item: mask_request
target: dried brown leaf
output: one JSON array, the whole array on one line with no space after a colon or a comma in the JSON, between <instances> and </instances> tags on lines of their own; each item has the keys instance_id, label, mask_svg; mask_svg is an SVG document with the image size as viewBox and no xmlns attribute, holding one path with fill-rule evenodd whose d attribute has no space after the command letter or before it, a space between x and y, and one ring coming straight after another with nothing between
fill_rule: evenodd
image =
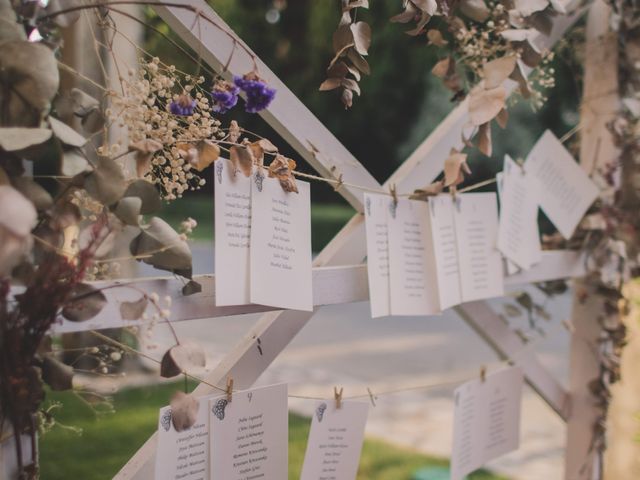
<instances>
[{"instance_id":1,"label":"dried brown leaf","mask_svg":"<svg viewBox=\"0 0 640 480\"><path fill-rule=\"evenodd\" d=\"M281 155L277 155L270 165L268 171L269 177L276 178L278 179L282 187L285 191L298 193L298 191L295 178L292 172L295 169L296 165L295 161Z\"/></svg>"},{"instance_id":2,"label":"dried brown leaf","mask_svg":"<svg viewBox=\"0 0 640 480\"><path fill-rule=\"evenodd\" d=\"M443 37L441 32L439 30L435 29L431 29L427 31L427 37L429 41L429 43L434 45L440 47L446 46L448 43Z\"/></svg>"},{"instance_id":3,"label":"dried brown leaf","mask_svg":"<svg viewBox=\"0 0 640 480\"><path fill-rule=\"evenodd\" d=\"M220 154L220 147L215 143L206 139L201 141L196 145L197 159L192 164L197 171L202 171L218 159Z\"/></svg>"},{"instance_id":4,"label":"dried brown leaf","mask_svg":"<svg viewBox=\"0 0 640 480\"><path fill-rule=\"evenodd\" d=\"M163 147L162 143L152 139L146 139L141 141L132 143L129 146L129 150L135 152L136 169L139 177L142 177L150 171L151 161L154 153L162 149Z\"/></svg>"},{"instance_id":5,"label":"dried brown leaf","mask_svg":"<svg viewBox=\"0 0 640 480\"><path fill-rule=\"evenodd\" d=\"M235 169L241 171L246 177L250 177L253 170L254 163L256 162L253 151L250 147L248 142L246 142L242 145L235 145L230 148L230 159Z\"/></svg>"},{"instance_id":6,"label":"dried brown leaf","mask_svg":"<svg viewBox=\"0 0 640 480\"><path fill-rule=\"evenodd\" d=\"M340 87L341 86L342 78L336 77L326 79L321 85L320 84L319 91L329 91Z\"/></svg>"},{"instance_id":7,"label":"dried brown leaf","mask_svg":"<svg viewBox=\"0 0 640 480\"><path fill-rule=\"evenodd\" d=\"M492 140L491 133L490 122L488 122L479 126L477 137L477 141L478 149L484 154L489 157L492 155Z\"/></svg>"},{"instance_id":8,"label":"dried brown leaf","mask_svg":"<svg viewBox=\"0 0 640 480\"><path fill-rule=\"evenodd\" d=\"M436 0L410 0L417 8L431 16L436 15L438 8L438 4Z\"/></svg>"},{"instance_id":9,"label":"dried brown leaf","mask_svg":"<svg viewBox=\"0 0 640 480\"><path fill-rule=\"evenodd\" d=\"M138 300L132 301L123 301L120 305L120 315L123 320L137 320L141 318L146 310L149 301L147 296L143 294Z\"/></svg>"},{"instance_id":10,"label":"dried brown leaf","mask_svg":"<svg viewBox=\"0 0 640 480\"><path fill-rule=\"evenodd\" d=\"M423 33L426 25L427 25L431 18L431 16L425 12L421 12L421 14L414 28L404 33L411 36L417 36Z\"/></svg>"},{"instance_id":11,"label":"dried brown leaf","mask_svg":"<svg viewBox=\"0 0 640 480\"><path fill-rule=\"evenodd\" d=\"M520 94L525 98L529 98L531 95L531 91L529 83L525 74L524 73L524 68L522 62L518 61L510 77L510 78L518 83L519 87Z\"/></svg>"},{"instance_id":12,"label":"dried brown leaf","mask_svg":"<svg viewBox=\"0 0 640 480\"><path fill-rule=\"evenodd\" d=\"M199 400L192 394L188 394L178 390L171 399L171 417L172 423L176 431L179 432L190 429L195 423L197 419L197 415L199 408Z\"/></svg>"},{"instance_id":13,"label":"dried brown leaf","mask_svg":"<svg viewBox=\"0 0 640 480\"><path fill-rule=\"evenodd\" d=\"M360 21L355 23L351 24L350 28L351 28L354 45L357 52L362 55L368 55L368 50L371 44L371 28L366 22Z\"/></svg>"},{"instance_id":14,"label":"dried brown leaf","mask_svg":"<svg viewBox=\"0 0 640 480\"><path fill-rule=\"evenodd\" d=\"M486 4L484 0L460 0L459 5L460 11L468 18L477 22L485 22L488 18L490 14L490 11Z\"/></svg>"},{"instance_id":15,"label":"dried brown leaf","mask_svg":"<svg viewBox=\"0 0 640 480\"><path fill-rule=\"evenodd\" d=\"M341 100L345 107L345 109L347 109L351 107L353 103L353 93L350 89L344 88L342 91L341 96Z\"/></svg>"},{"instance_id":16,"label":"dried brown leaf","mask_svg":"<svg viewBox=\"0 0 640 480\"><path fill-rule=\"evenodd\" d=\"M338 55L339 53L344 51L346 47L353 46L355 43L353 32L351 28L351 24L347 25L340 25L334 33L333 36L333 49L335 54Z\"/></svg>"},{"instance_id":17,"label":"dried brown leaf","mask_svg":"<svg viewBox=\"0 0 640 480\"><path fill-rule=\"evenodd\" d=\"M502 86L490 89L486 89L480 86L473 89L469 96L469 113L472 124L478 126L485 124L494 118L505 107L506 95L506 89Z\"/></svg>"},{"instance_id":18,"label":"dried brown leaf","mask_svg":"<svg viewBox=\"0 0 640 480\"><path fill-rule=\"evenodd\" d=\"M486 63L483 67L484 79L484 85L485 89L492 89L501 85L512 73L516 65L517 56L513 55L507 55Z\"/></svg>"},{"instance_id":19,"label":"dried brown leaf","mask_svg":"<svg viewBox=\"0 0 640 480\"><path fill-rule=\"evenodd\" d=\"M420 10L409 0L405 5L405 10L401 13L391 17L390 21L394 23L408 23L414 20L415 16L419 14Z\"/></svg>"},{"instance_id":20,"label":"dried brown leaf","mask_svg":"<svg viewBox=\"0 0 640 480\"><path fill-rule=\"evenodd\" d=\"M84 283L80 283L72 290L70 299L63 308L61 313L67 319L74 322L84 322L96 316L103 308L106 304L107 300L104 294L90 285Z\"/></svg>"},{"instance_id":21,"label":"dried brown leaf","mask_svg":"<svg viewBox=\"0 0 640 480\"><path fill-rule=\"evenodd\" d=\"M161 376L167 378L171 378L189 370L193 368L201 368L206 366L206 356L203 348L199 344L192 342L175 345L170 348L163 356L161 363Z\"/></svg>"},{"instance_id":22,"label":"dried brown leaf","mask_svg":"<svg viewBox=\"0 0 640 480\"><path fill-rule=\"evenodd\" d=\"M240 139L241 133L241 129L237 121L233 120L232 120L229 127L228 134L228 138L230 142L235 143Z\"/></svg>"},{"instance_id":23,"label":"dried brown leaf","mask_svg":"<svg viewBox=\"0 0 640 480\"><path fill-rule=\"evenodd\" d=\"M352 48L347 51L347 56L354 66L356 68L361 72L367 75L371 73L370 67L368 63L355 49Z\"/></svg>"},{"instance_id":24,"label":"dried brown leaf","mask_svg":"<svg viewBox=\"0 0 640 480\"><path fill-rule=\"evenodd\" d=\"M452 149L449 156L444 163L444 186L449 187L458 185L464 181L464 174L470 174L471 172L466 162L467 158L467 155L456 150Z\"/></svg>"}]
</instances>

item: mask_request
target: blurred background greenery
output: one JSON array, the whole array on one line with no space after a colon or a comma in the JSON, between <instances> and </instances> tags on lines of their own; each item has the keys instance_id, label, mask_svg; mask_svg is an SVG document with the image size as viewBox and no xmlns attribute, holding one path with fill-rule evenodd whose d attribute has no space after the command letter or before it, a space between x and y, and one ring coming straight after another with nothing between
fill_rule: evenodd
<instances>
[{"instance_id":1,"label":"blurred background greenery","mask_svg":"<svg viewBox=\"0 0 640 480\"><path fill-rule=\"evenodd\" d=\"M369 22L373 30L373 39L369 59L373 73L361 80L362 96L355 99L353 107L345 112L336 92L319 92L318 87L324 78L325 70L332 56L331 38L340 18L339 1L285 0L215 0L210 2L218 13L303 102L379 181L384 181L433 130L455 105L450 101L451 95L429 71L446 52L428 44L425 36L413 37L404 34L405 25L389 23L389 18L401 8L399 0L379 0L372 2L370 10L359 9L358 17ZM469 161L473 173L467 184L490 178L500 171L504 154L523 158L544 129L549 128L560 137L577 124L581 82L581 54L577 48L583 28L579 26L555 48L556 55L552 66L555 70L556 87L547 92L549 99L540 111L535 112L528 101L522 99L509 111L510 119L506 131L493 125L494 153L490 159L471 149ZM354 211L326 184L315 182L312 191L312 201L328 205L319 211L314 204L314 251L322 247ZM211 184L169 207L165 214L178 221L191 211L201 215L199 239L211 238L213 207L210 202ZM194 71L194 64L156 32L146 30L146 49L186 72ZM237 107L223 118L225 125L234 118L244 127L272 139L286 155L299 159L294 151L256 115L246 114ZM145 12L149 23L178 42L183 42L148 8ZM299 170L313 171L308 165L300 161ZM212 172L204 172L207 179Z\"/></svg>"}]
</instances>

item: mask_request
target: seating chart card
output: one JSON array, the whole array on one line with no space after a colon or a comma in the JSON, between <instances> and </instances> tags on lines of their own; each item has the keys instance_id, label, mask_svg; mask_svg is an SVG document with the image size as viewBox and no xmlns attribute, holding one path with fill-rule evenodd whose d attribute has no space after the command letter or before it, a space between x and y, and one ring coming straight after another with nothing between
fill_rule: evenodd
<instances>
[{"instance_id":1,"label":"seating chart card","mask_svg":"<svg viewBox=\"0 0 640 480\"><path fill-rule=\"evenodd\" d=\"M437 282L439 295L439 308L444 310L462 302L455 226L453 198L449 195L438 195L429 199L429 213L435 258Z\"/></svg>"},{"instance_id":2,"label":"seating chart card","mask_svg":"<svg viewBox=\"0 0 640 480\"><path fill-rule=\"evenodd\" d=\"M233 393L232 401L228 402L226 396L217 397L209 399L209 410L211 430L210 445L211 479L216 480L267 480L288 478L288 403L286 383Z\"/></svg>"},{"instance_id":3,"label":"seating chart card","mask_svg":"<svg viewBox=\"0 0 640 480\"><path fill-rule=\"evenodd\" d=\"M462 298L464 302L500 296L504 294L502 257L496 247L498 231L498 221L497 198L495 192L487 193L469 193L457 195L456 201L455 214L454 213Z\"/></svg>"},{"instance_id":4,"label":"seating chart card","mask_svg":"<svg viewBox=\"0 0 640 480\"><path fill-rule=\"evenodd\" d=\"M488 461L518 448L519 444L521 404L523 381L523 373L519 367L510 367L487 376L484 381L480 379L470 381L458 387L455 391L453 450L451 460L451 480L462 480L466 475L482 466Z\"/></svg>"},{"instance_id":5,"label":"seating chart card","mask_svg":"<svg viewBox=\"0 0 640 480\"><path fill-rule=\"evenodd\" d=\"M310 204L310 188L307 182L297 181L298 193L285 192L277 179L267 177L261 169L257 169L251 178L251 212L250 295L252 303L289 309L309 311L313 310Z\"/></svg>"},{"instance_id":6,"label":"seating chart card","mask_svg":"<svg viewBox=\"0 0 640 480\"><path fill-rule=\"evenodd\" d=\"M503 183L500 194L501 207L498 240L498 248L506 258L516 264L519 268L528 269L535 263L540 261L542 254L539 229L537 220L538 214L538 207L536 189L536 182L529 180L523 168L516 164L509 156L505 156L503 172Z\"/></svg>"},{"instance_id":7,"label":"seating chart card","mask_svg":"<svg viewBox=\"0 0 640 480\"><path fill-rule=\"evenodd\" d=\"M363 402L343 401L340 409L336 409L335 402L318 402L313 416L300 480L355 480L358 469L369 405Z\"/></svg>"},{"instance_id":8,"label":"seating chart card","mask_svg":"<svg viewBox=\"0 0 640 480\"><path fill-rule=\"evenodd\" d=\"M250 248L251 210L251 179L236 171L230 161L225 159L218 159L215 163L215 261L216 305L221 306L250 304L250 279L249 270Z\"/></svg>"},{"instance_id":9,"label":"seating chart card","mask_svg":"<svg viewBox=\"0 0 640 480\"><path fill-rule=\"evenodd\" d=\"M389 257L388 240L388 218L389 206L393 204L390 196L365 193L365 220L367 244L367 264L371 312L372 318L390 315Z\"/></svg>"},{"instance_id":10,"label":"seating chart card","mask_svg":"<svg viewBox=\"0 0 640 480\"><path fill-rule=\"evenodd\" d=\"M160 410L158 430L158 439L155 463L155 472L154 479L159 480L209 480L209 428L208 397L199 397L199 407L195 424L191 428L177 433L173 425L170 406L164 407Z\"/></svg>"},{"instance_id":11,"label":"seating chart card","mask_svg":"<svg viewBox=\"0 0 640 480\"><path fill-rule=\"evenodd\" d=\"M548 129L538 141L530 153L525 164L525 171L535 179L539 205L558 230L566 239L570 238L589 207L595 201L599 194L599 189L554 135Z\"/></svg>"},{"instance_id":12,"label":"seating chart card","mask_svg":"<svg viewBox=\"0 0 640 480\"><path fill-rule=\"evenodd\" d=\"M399 199L396 204L391 200L391 207L388 218L390 289L390 310L393 315L427 315L440 313L434 253L429 218L429 207L426 202L403 199Z\"/></svg>"},{"instance_id":13,"label":"seating chart card","mask_svg":"<svg viewBox=\"0 0 640 480\"><path fill-rule=\"evenodd\" d=\"M512 261L505 257L503 260L505 267L505 274L508 276L513 275L519 272L520 268ZM502 193L504 177L503 172L498 172L496 175L496 181L498 198L500 205L501 213L502 211L502 201L501 197ZM502 215L502 213L499 214Z\"/></svg>"}]
</instances>

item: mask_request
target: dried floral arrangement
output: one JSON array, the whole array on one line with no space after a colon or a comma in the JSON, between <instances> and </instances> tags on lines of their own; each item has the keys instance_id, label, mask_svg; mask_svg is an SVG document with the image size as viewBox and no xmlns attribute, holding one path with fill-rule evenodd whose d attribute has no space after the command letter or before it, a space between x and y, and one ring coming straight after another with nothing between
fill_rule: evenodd
<instances>
[{"instance_id":1,"label":"dried floral arrangement","mask_svg":"<svg viewBox=\"0 0 640 480\"><path fill-rule=\"evenodd\" d=\"M554 53L541 51L534 41L539 34L550 35L554 16L566 13L562 3L557 0L402 0L403 11L389 20L395 23L412 24L405 34L416 37L423 36L426 44L436 47L441 58L432 68L432 74L441 79L446 88L452 92L452 101L461 101L467 97L471 123L469 133L463 140L470 147L473 143L487 156L491 155L491 123L494 119L501 128L505 128L508 121L507 102L508 93L503 83L508 77L516 82L521 97L529 100L536 109L545 102L544 90L554 86L553 69L549 66ZM345 109L352 106L354 94L361 95L359 82L363 76L372 73L367 58L372 39L371 27L364 20L357 20L357 10L369 8L369 0L342 0L342 16L333 37L334 56L327 70L327 78L320 86L321 91L338 90ZM536 70L530 75L526 74L532 69Z\"/></svg>"},{"instance_id":2,"label":"dried floral arrangement","mask_svg":"<svg viewBox=\"0 0 640 480\"><path fill-rule=\"evenodd\" d=\"M237 106L242 95L245 110L252 113L265 109L277 94L254 70L229 82L216 75L212 84L206 86L199 59L194 59L194 74L187 74L136 47L140 58L135 69L121 73L118 85L99 84L61 61L61 31L83 17L110 39L119 33L111 14L122 4L160 4L156 2L125 2L86 4L51 1L45 6L37 2L0 0L0 205L0 434L0 439L13 434L20 478L38 479L36 434L52 423L51 412L42 407L46 387L62 390L73 389L74 368L61 361L61 350L47 335L52 325L60 321L85 322L100 313L108 301L104 288L129 288L139 293L139 299L118 305L123 320L145 319L148 306L154 312L150 322L170 321L170 299L160 299L156 293L140 291L135 282L100 288L88 281L111 278L117 273L113 247L124 232L136 231L126 256L184 278L183 295L197 293L201 287L192 280L192 260L187 238L197 223L187 218L178 232L157 214L163 203L180 199L186 191L198 189L206 182L200 173L226 151L238 171L248 176L256 165L267 168L263 159L269 155L268 175L278 178L284 190L297 191L292 171L296 162L282 156L271 142L243 130L234 120L224 129L216 116ZM171 378L205 362L200 346L180 343L174 331L175 345L162 356L160 374ZM99 347L84 348L81 355L94 359L93 374L108 374L124 355L135 351L119 342L93 331L104 343ZM62 70L101 92L98 99L79 88L63 89L59 78ZM129 140L112 139L111 126L127 127ZM31 175L32 165L47 166L55 175ZM177 396L188 418L193 399ZM187 5L176 6L193 11L197 21L214 22ZM115 56L108 41L101 43L94 34L93 43ZM31 436L31 451L23 451L20 435ZM176 421L180 421L180 407L176 405Z\"/></svg>"}]
</instances>

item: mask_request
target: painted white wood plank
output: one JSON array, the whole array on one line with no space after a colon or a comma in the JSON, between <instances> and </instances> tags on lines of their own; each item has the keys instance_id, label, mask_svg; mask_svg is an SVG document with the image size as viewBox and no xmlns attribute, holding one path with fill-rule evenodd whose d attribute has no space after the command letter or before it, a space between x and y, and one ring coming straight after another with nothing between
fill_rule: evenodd
<instances>
[{"instance_id":1,"label":"painted white wood plank","mask_svg":"<svg viewBox=\"0 0 640 480\"><path fill-rule=\"evenodd\" d=\"M567 392L553 375L540 364L533 351L527 348L527 344L496 314L486 302L469 302L454 308L456 312L466 321L487 344L491 346L501 359L513 361L523 369L527 383L540 395L563 420L568 419L569 405L569 396Z\"/></svg>"},{"instance_id":2,"label":"painted white wood plank","mask_svg":"<svg viewBox=\"0 0 640 480\"><path fill-rule=\"evenodd\" d=\"M148 318L130 321L122 320L119 309L122 302L136 301L144 294L156 293L161 299L171 297L171 316L170 321L174 322L273 311L279 309L258 305L244 305L220 307L215 306L215 286L214 275L201 275L194 278L202 285L202 292L186 297L181 293L184 282L176 277L169 277L92 283L96 288L103 289L107 302L103 310L95 317L85 322L80 323L63 320L52 328L51 332L55 334L143 325L152 321L152 315L157 312L152 305L148 306L146 313ZM351 303L369 300L369 296L366 264L341 266L319 267L313 268L313 287L314 305L319 306ZM543 253L542 261L530 270L507 278L505 283L511 286L558 279L579 277L585 274L581 255L571 251L550 251Z\"/></svg>"},{"instance_id":3,"label":"painted white wood plank","mask_svg":"<svg viewBox=\"0 0 640 480\"><path fill-rule=\"evenodd\" d=\"M259 113L299 154L323 176L335 179L341 173L345 182L373 188L379 188L377 181L362 165L259 58L255 58L259 73L278 93L269 108ZM224 31L216 28L205 20L196 21L194 12L174 7L154 7L157 12L170 27L196 52L201 52L203 60L218 72L222 72L224 66L231 56L227 71L222 73L228 80L234 75L240 76L253 70L254 60L241 45L250 51L249 47L241 40L211 8L204 0L177 0L198 9L207 17L213 19ZM339 191L356 209L361 210L363 191L344 186Z\"/></svg>"}]
</instances>

